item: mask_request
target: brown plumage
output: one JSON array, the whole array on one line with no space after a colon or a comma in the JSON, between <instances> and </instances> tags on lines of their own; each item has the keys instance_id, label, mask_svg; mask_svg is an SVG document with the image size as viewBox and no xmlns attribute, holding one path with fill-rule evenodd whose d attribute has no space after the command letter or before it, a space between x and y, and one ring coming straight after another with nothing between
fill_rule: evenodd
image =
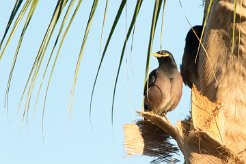
<instances>
[{"instance_id":1,"label":"brown plumage","mask_svg":"<svg viewBox=\"0 0 246 164\"><path fill-rule=\"evenodd\" d=\"M178 71L176 63L171 53L167 51L163 50L162 50L160 51L159 51L153 55L157 57L159 63L159 67L151 72L149 76L148 82L145 86L144 93L145 98L144 99L144 104L145 111L152 111L157 114L162 115L163 115L168 112L173 110L178 104L180 100L182 93L182 78L179 72Z\"/></svg>"}]
</instances>

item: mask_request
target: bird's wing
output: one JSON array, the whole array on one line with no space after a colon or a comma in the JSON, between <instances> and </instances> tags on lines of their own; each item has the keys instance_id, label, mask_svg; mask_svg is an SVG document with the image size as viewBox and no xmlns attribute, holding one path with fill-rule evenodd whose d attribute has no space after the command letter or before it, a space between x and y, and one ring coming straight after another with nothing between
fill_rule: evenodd
<instances>
[{"instance_id":1,"label":"bird's wing","mask_svg":"<svg viewBox=\"0 0 246 164\"><path fill-rule=\"evenodd\" d=\"M183 85L182 78L180 74L181 73L176 72L173 79L171 79L171 89L170 93L171 91L172 102L171 106L169 110L173 110L178 104L181 98L182 94L182 89Z\"/></svg>"},{"instance_id":2,"label":"bird's wing","mask_svg":"<svg viewBox=\"0 0 246 164\"><path fill-rule=\"evenodd\" d=\"M168 111L171 105L173 104L170 104L171 96L171 83L170 78L166 75L162 73L158 72L158 70L157 70L154 75L155 79L149 86L147 90L146 88L145 98L145 102L147 109L146 111L150 110L149 109L156 112L156 113L161 115L164 112Z\"/></svg>"},{"instance_id":3,"label":"bird's wing","mask_svg":"<svg viewBox=\"0 0 246 164\"><path fill-rule=\"evenodd\" d=\"M157 71L156 73L157 70L156 69L154 70L149 74L148 83L148 88L152 86L155 82L156 81ZM147 83L145 83L144 92L144 96L146 94L147 90Z\"/></svg>"}]
</instances>

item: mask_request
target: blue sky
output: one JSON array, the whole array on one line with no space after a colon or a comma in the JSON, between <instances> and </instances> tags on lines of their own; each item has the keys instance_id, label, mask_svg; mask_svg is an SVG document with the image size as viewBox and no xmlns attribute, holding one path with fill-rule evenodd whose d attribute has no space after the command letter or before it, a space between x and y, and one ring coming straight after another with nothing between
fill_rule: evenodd
<instances>
[{"instance_id":1,"label":"blue sky","mask_svg":"<svg viewBox=\"0 0 246 164\"><path fill-rule=\"evenodd\" d=\"M23 121L22 116L23 108L17 113L20 97L35 57L55 7L57 1L40 1L22 45L14 73L9 98L9 106L8 113L4 106L4 99L8 76L21 28L18 29L5 54L1 61L0 68L1 81L0 86L0 146L0 163L11 164L41 164L45 163L74 164L94 164L98 163L105 164L117 163L122 164L149 163L152 158L141 156L127 156L123 145L123 128L124 124L133 122L141 118L135 112L141 110L142 103L143 85L146 57L153 6L153 1L144 1L137 20L132 52L130 53L131 41L129 42L123 63L117 89L115 103L114 126L111 125L111 110L114 81L126 31L126 25L129 25L135 4L130 0L127 5L127 18L124 11L108 49L96 86L92 109L92 131L89 118L89 103L92 86L100 59L99 48L101 28L105 1L100 1L83 56L76 89L73 110L70 116L67 110L75 66L92 2L87 0L83 2L76 18L65 41L58 60L52 80L45 109L44 130L42 134L42 107L45 87L41 92L35 113L34 108L36 95L40 82L40 76L34 90L33 100L31 104L28 119ZM187 16L192 25L201 24L203 12L202 2L193 0L188 3L183 2L183 8L180 7L178 0L174 1L169 0L166 5L163 47L172 52L178 65L181 63L186 33L190 27L184 16ZM189 113L190 99L190 90L184 86L182 99L177 109L167 115L173 123L186 117ZM0 7L0 36L2 36L10 14L15 1L2 1ZM109 1L109 5L103 41L104 45L115 15L117 11L120 1ZM160 22L159 20L153 47L153 52L160 50ZM150 65L150 71L158 66L155 58L151 58ZM53 37L44 61L47 62L55 37ZM183 160L182 155L176 157ZM47 77L44 84L47 85ZM54 36L58 33L56 29Z\"/></svg>"}]
</instances>

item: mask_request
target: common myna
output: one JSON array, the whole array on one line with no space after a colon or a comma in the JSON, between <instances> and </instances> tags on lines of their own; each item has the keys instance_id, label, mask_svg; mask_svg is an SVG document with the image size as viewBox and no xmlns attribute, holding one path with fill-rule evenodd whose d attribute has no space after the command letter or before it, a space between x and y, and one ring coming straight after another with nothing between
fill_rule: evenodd
<instances>
[{"instance_id":1,"label":"common myna","mask_svg":"<svg viewBox=\"0 0 246 164\"><path fill-rule=\"evenodd\" d=\"M180 68L184 84L189 86L191 89L193 84L196 84L198 77L197 67L198 65L198 59L199 49L198 51L199 46L199 42L198 37L200 40L203 27L203 26L198 25L193 27L192 27L187 34L186 38L185 42L186 41L185 45L184 52L182 60L182 64Z\"/></svg>"},{"instance_id":2,"label":"common myna","mask_svg":"<svg viewBox=\"0 0 246 164\"><path fill-rule=\"evenodd\" d=\"M176 63L171 53L165 50L161 50L151 55L157 57L159 63L159 67L151 72L149 75L148 82L145 86L144 91L144 105L145 111L151 111L158 115L165 116L166 113L173 110L178 104L180 100L182 93L182 78L179 72L178 71Z\"/></svg>"}]
</instances>

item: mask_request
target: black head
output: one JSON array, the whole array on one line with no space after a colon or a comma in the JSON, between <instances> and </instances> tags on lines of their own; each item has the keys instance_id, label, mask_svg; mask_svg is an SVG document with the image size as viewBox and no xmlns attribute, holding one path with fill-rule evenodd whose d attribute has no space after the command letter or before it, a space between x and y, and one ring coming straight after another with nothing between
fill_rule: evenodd
<instances>
[{"instance_id":1,"label":"black head","mask_svg":"<svg viewBox=\"0 0 246 164\"><path fill-rule=\"evenodd\" d=\"M185 47L191 51L191 52L196 51L199 46L199 42L198 37L200 40L203 28L203 26L199 25L192 27L187 34L186 39L186 43Z\"/></svg>"},{"instance_id":2,"label":"black head","mask_svg":"<svg viewBox=\"0 0 246 164\"><path fill-rule=\"evenodd\" d=\"M176 66L176 63L173 56L169 51L165 50L161 50L157 52L151 55L154 56L158 59L159 65L161 65L163 63L167 63L167 62L175 66Z\"/></svg>"},{"instance_id":3,"label":"black head","mask_svg":"<svg viewBox=\"0 0 246 164\"><path fill-rule=\"evenodd\" d=\"M182 60L182 64L180 68L184 84L188 85L191 89L192 87L192 85L196 83L198 78L197 67L199 63L199 44L200 44L199 40L201 37L203 26L199 25L196 25L189 30L186 36L186 40L183 57Z\"/></svg>"}]
</instances>

